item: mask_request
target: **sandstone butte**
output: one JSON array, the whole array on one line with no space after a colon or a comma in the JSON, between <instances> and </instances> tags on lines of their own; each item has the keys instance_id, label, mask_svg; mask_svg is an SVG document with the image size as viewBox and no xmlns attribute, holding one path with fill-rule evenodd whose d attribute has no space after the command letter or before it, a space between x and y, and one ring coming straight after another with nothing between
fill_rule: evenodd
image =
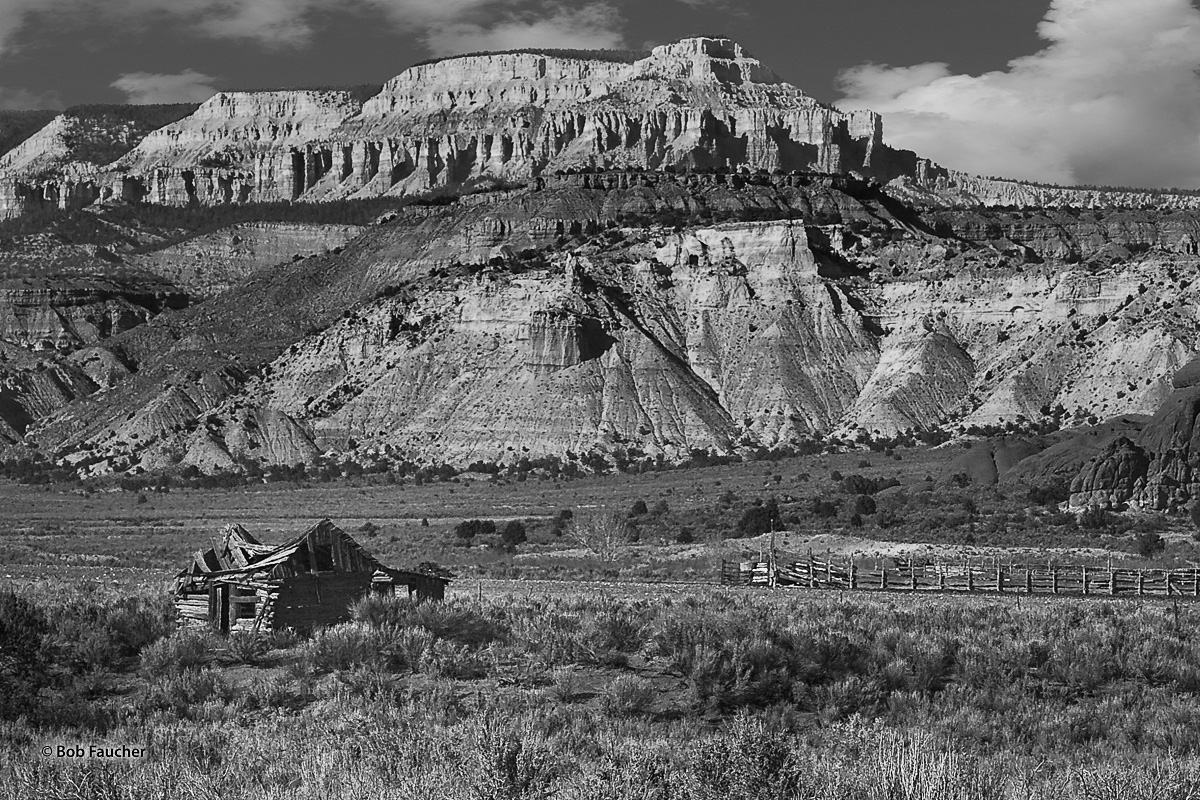
<instances>
[{"instance_id":1,"label":"sandstone butte","mask_svg":"<svg viewBox=\"0 0 1200 800\"><path fill-rule=\"evenodd\" d=\"M363 231L345 227L308 231L250 225L147 252L102 254L160 282L125 294L94 282L12 284L0 306L0 441L16 452L29 446L87 475L195 465L207 471L320 459L465 464L584 453L617 460L791 446L807 439L1034 420L1059 405L1075 420L1158 413L1162 422L1040 452L1044 470L1075 478L1074 501L1177 507L1195 494L1194 406L1171 381L1199 349L1195 275L1200 225L1191 197L1033 186L955 174L884 144L878 116L828 109L782 81L728 40L691 38L634 61L564 58L525 53L455 58L409 69L365 101L352 92L226 93L140 138L112 164L74 164L59 121L0 158L18 211L31 203L87 204L123 198L155 203L317 202L448 190L454 202L406 207ZM992 473L1012 468L1019 447L990 454ZM985 198L1024 210L980 209Z\"/></svg>"},{"instance_id":2,"label":"sandstone butte","mask_svg":"<svg viewBox=\"0 0 1200 800\"><path fill-rule=\"evenodd\" d=\"M365 100L351 91L223 92L188 116L149 132L138 131L121 157L107 164L74 157L67 130L78 124L66 115L0 158L0 219L50 204L68 208L115 200L171 204L211 204L401 196L499 181L522 183L563 170L697 168L856 173L885 183L894 181L900 196L954 205L981 203L1094 206L1151 204L1194 205L1194 197L1040 187L978 178L946 170L912 153L886 146L880 116L870 111L839 112L806 96L727 38L694 38L658 47L638 60L514 53L457 57L412 67L386 83L379 93Z\"/></svg>"}]
</instances>

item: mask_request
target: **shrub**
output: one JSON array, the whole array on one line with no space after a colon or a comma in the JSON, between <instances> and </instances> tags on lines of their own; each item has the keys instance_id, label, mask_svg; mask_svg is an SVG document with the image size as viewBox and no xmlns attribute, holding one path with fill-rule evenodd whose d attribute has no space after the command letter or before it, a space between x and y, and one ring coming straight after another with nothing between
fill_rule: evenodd
<instances>
[{"instance_id":1,"label":"shrub","mask_svg":"<svg viewBox=\"0 0 1200 800\"><path fill-rule=\"evenodd\" d=\"M389 660L385 651L386 641L379 631L361 623L347 623L317 631L303 647L302 658L314 672L331 672L361 666L383 668Z\"/></svg>"},{"instance_id":2,"label":"shrub","mask_svg":"<svg viewBox=\"0 0 1200 800\"><path fill-rule=\"evenodd\" d=\"M877 509L877 505L875 499L869 495L865 494L860 494L855 496L852 502L852 515L871 515L875 513Z\"/></svg>"},{"instance_id":3,"label":"shrub","mask_svg":"<svg viewBox=\"0 0 1200 800\"><path fill-rule=\"evenodd\" d=\"M632 518L634 517L643 516L650 512L646 503L642 498L633 503L627 515Z\"/></svg>"},{"instance_id":4,"label":"shrub","mask_svg":"<svg viewBox=\"0 0 1200 800\"><path fill-rule=\"evenodd\" d=\"M261 661L268 651L270 645L266 637L258 633L239 631L231 634L227 640L228 651L232 659L237 663L254 665Z\"/></svg>"},{"instance_id":5,"label":"shrub","mask_svg":"<svg viewBox=\"0 0 1200 800\"><path fill-rule=\"evenodd\" d=\"M435 638L448 640L474 648L482 647L504 638L506 631L496 622L490 619L474 608L452 602L419 604L410 614L407 621L408 626L419 626L429 631Z\"/></svg>"},{"instance_id":6,"label":"shrub","mask_svg":"<svg viewBox=\"0 0 1200 800\"><path fill-rule=\"evenodd\" d=\"M770 497L764 504L753 506L745 510L737 525L737 535L741 537L755 536L774 530L782 530L783 524L777 502L774 497Z\"/></svg>"},{"instance_id":7,"label":"shrub","mask_svg":"<svg viewBox=\"0 0 1200 800\"><path fill-rule=\"evenodd\" d=\"M1089 530L1099 530L1111 527L1112 522L1111 516L1107 510L1098 505L1090 505L1081 512L1078 519L1078 523L1079 527Z\"/></svg>"},{"instance_id":8,"label":"shrub","mask_svg":"<svg viewBox=\"0 0 1200 800\"><path fill-rule=\"evenodd\" d=\"M417 604L407 597L390 595L368 594L357 601L350 607L350 614L353 621L379 628L387 626L398 627L406 625Z\"/></svg>"},{"instance_id":9,"label":"shrub","mask_svg":"<svg viewBox=\"0 0 1200 800\"><path fill-rule=\"evenodd\" d=\"M0 592L0 717L15 715L30 707L35 702L38 689L45 683L45 660L44 643L50 628L42 612L33 602L10 591Z\"/></svg>"},{"instance_id":10,"label":"shrub","mask_svg":"<svg viewBox=\"0 0 1200 800\"><path fill-rule=\"evenodd\" d=\"M477 679L485 677L488 673L491 663L481 652L471 650L467 646L444 639L436 639L431 642L423 655L421 663L422 670L436 676L451 679Z\"/></svg>"},{"instance_id":11,"label":"shrub","mask_svg":"<svg viewBox=\"0 0 1200 800\"><path fill-rule=\"evenodd\" d=\"M181 673L198 670L210 660L215 648L212 635L208 631L190 630L180 630L145 647L141 654L141 672L150 678L182 674Z\"/></svg>"},{"instance_id":12,"label":"shrub","mask_svg":"<svg viewBox=\"0 0 1200 800\"><path fill-rule=\"evenodd\" d=\"M624 546L628 544L633 534L631 527L625 519L615 514L600 514L594 516L573 518L568 529L570 537L577 543L589 551L601 561L607 563L615 562Z\"/></svg>"},{"instance_id":13,"label":"shrub","mask_svg":"<svg viewBox=\"0 0 1200 800\"><path fill-rule=\"evenodd\" d=\"M1070 495L1070 485L1064 478L1052 481L1031 487L1028 491L1027 495L1029 502L1043 506L1057 505L1069 499Z\"/></svg>"},{"instance_id":14,"label":"shrub","mask_svg":"<svg viewBox=\"0 0 1200 800\"><path fill-rule=\"evenodd\" d=\"M647 632L645 624L630 610L617 608L605 611L598 614L591 619L586 634L591 645L598 649L629 653L636 652L646 642Z\"/></svg>"},{"instance_id":15,"label":"shrub","mask_svg":"<svg viewBox=\"0 0 1200 800\"><path fill-rule=\"evenodd\" d=\"M839 510L839 505L836 501L826 500L818 497L812 499L810 506L810 510L813 516L822 519L829 519L835 517Z\"/></svg>"},{"instance_id":16,"label":"shrub","mask_svg":"<svg viewBox=\"0 0 1200 800\"><path fill-rule=\"evenodd\" d=\"M508 549L514 549L519 545L527 542L527 533L525 524L518 520L511 520L505 525L500 534L501 541Z\"/></svg>"},{"instance_id":17,"label":"shrub","mask_svg":"<svg viewBox=\"0 0 1200 800\"><path fill-rule=\"evenodd\" d=\"M455 535L461 540L468 542L478 535L495 533L496 529L494 521L474 519L475 520L465 520L459 523L455 528Z\"/></svg>"},{"instance_id":18,"label":"shrub","mask_svg":"<svg viewBox=\"0 0 1200 800\"><path fill-rule=\"evenodd\" d=\"M1161 554L1166 549L1166 543L1162 536L1156 532L1150 531L1144 531L1139 533L1134 537L1133 544L1134 553L1144 558L1153 558Z\"/></svg>"},{"instance_id":19,"label":"shrub","mask_svg":"<svg viewBox=\"0 0 1200 800\"><path fill-rule=\"evenodd\" d=\"M648 713L653 704L656 694L653 685L645 679L630 675L622 675L613 680L602 692L600 698L600 707L608 716L634 716Z\"/></svg>"}]
</instances>

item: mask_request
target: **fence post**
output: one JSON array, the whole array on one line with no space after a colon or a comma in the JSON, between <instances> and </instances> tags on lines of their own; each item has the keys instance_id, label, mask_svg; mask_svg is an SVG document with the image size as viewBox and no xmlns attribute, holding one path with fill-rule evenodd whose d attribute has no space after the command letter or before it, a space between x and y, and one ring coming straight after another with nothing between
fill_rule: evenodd
<instances>
[{"instance_id":1,"label":"fence post","mask_svg":"<svg viewBox=\"0 0 1200 800\"><path fill-rule=\"evenodd\" d=\"M885 590L888 588L886 561L881 561L880 566L881 572L880 589Z\"/></svg>"},{"instance_id":2,"label":"fence post","mask_svg":"<svg viewBox=\"0 0 1200 800\"><path fill-rule=\"evenodd\" d=\"M1033 593L1033 586L1032 571L1030 566L1026 566L1026 580L1025 584L1026 593L1032 595Z\"/></svg>"},{"instance_id":3,"label":"fence post","mask_svg":"<svg viewBox=\"0 0 1200 800\"><path fill-rule=\"evenodd\" d=\"M1057 595L1059 592L1059 574L1057 565L1051 566L1051 580L1052 594Z\"/></svg>"},{"instance_id":4,"label":"fence post","mask_svg":"<svg viewBox=\"0 0 1200 800\"><path fill-rule=\"evenodd\" d=\"M915 592L917 589L917 580L913 558L910 556L909 562L910 578L910 589Z\"/></svg>"},{"instance_id":5,"label":"fence post","mask_svg":"<svg viewBox=\"0 0 1200 800\"><path fill-rule=\"evenodd\" d=\"M849 563L849 586L851 590L857 589L857 572L855 560L851 556Z\"/></svg>"},{"instance_id":6,"label":"fence post","mask_svg":"<svg viewBox=\"0 0 1200 800\"><path fill-rule=\"evenodd\" d=\"M974 592L973 573L973 568L968 559L966 566L967 590L969 592Z\"/></svg>"},{"instance_id":7,"label":"fence post","mask_svg":"<svg viewBox=\"0 0 1200 800\"><path fill-rule=\"evenodd\" d=\"M1138 573L1137 592L1139 597L1145 595L1145 579L1144 570L1140 569L1139 568Z\"/></svg>"},{"instance_id":8,"label":"fence post","mask_svg":"<svg viewBox=\"0 0 1200 800\"><path fill-rule=\"evenodd\" d=\"M1086 565L1081 566L1082 572L1082 595L1088 595L1088 582L1087 569Z\"/></svg>"},{"instance_id":9,"label":"fence post","mask_svg":"<svg viewBox=\"0 0 1200 800\"><path fill-rule=\"evenodd\" d=\"M995 570L996 584L998 593L1003 593L1004 589L1004 577L1002 568L997 561Z\"/></svg>"}]
</instances>

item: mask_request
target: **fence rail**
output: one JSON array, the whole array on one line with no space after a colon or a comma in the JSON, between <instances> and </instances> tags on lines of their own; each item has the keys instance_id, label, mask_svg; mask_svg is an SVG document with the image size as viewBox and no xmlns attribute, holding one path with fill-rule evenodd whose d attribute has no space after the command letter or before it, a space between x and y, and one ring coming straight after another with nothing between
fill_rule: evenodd
<instances>
[{"instance_id":1,"label":"fence rail","mask_svg":"<svg viewBox=\"0 0 1200 800\"><path fill-rule=\"evenodd\" d=\"M1200 569L1146 569L1060 564L1018 564L910 561L893 563L824 559L811 556L797 561L722 561L721 584L729 585L781 587L785 586L849 590L1008 593L1058 595L1157 596L1200 598Z\"/></svg>"}]
</instances>

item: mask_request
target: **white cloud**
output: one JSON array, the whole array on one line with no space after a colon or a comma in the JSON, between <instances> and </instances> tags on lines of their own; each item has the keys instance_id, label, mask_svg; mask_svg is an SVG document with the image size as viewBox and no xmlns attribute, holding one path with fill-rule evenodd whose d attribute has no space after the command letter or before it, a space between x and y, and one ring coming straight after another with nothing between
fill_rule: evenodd
<instances>
[{"instance_id":1,"label":"white cloud","mask_svg":"<svg viewBox=\"0 0 1200 800\"><path fill-rule=\"evenodd\" d=\"M197 23L200 30L215 38L240 38L257 40L272 46L299 46L307 43L312 35L312 29L308 21L310 10L321 5L310 0L241 0L224 8L214 5L201 9Z\"/></svg>"},{"instance_id":2,"label":"white cloud","mask_svg":"<svg viewBox=\"0 0 1200 800\"><path fill-rule=\"evenodd\" d=\"M842 108L871 108L884 114L886 140L952 167L976 173L1066 183L1153 186L1200 186L1200 82L1195 71L1200 62L1200 13L1189 0L1054 0L1038 31L1049 44L1039 53L1012 61L1006 70L975 76L951 74L946 64L934 63L898 68L866 64L841 74Z\"/></svg>"},{"instance_id":3,"label":"white cloud","mask_svg":"<svg viewBox=\"0 0 1200 800\"><path fill-rule=\"evenodd\" d=\"M602 49L619 47L623 40L618 30L621 20L615 9L606 3L596 3L575 11L560 8L548 17L533 17L528 15L512 16L486 26L478 24L454 24L432 29L425 37L426 44L435 55L444 55L491 50L506 50L524 47L543 47L563 49Z\"/></svg>"},{"instance_id":4,"label":"white cloud","mask_svg":"<svg viewBox=\"0 0 1200 800\"><path fill-rule=\"evenodd\" d=\"M178 103L199 103L207 100L218 92L212 85L216 78L190 69L178 74L159 74L140 72L123 74L111 85L125 93L129 102L135 104Z\"/></svg>"}]
</instances>

